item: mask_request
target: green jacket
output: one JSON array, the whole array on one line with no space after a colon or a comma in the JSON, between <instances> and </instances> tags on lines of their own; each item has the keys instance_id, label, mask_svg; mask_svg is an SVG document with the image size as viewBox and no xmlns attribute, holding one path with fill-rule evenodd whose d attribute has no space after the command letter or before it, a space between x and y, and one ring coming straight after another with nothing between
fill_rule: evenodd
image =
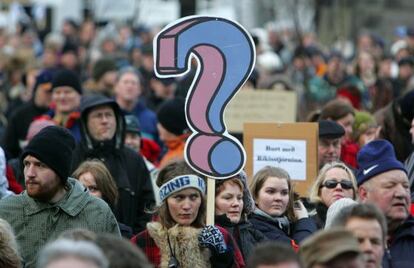
<instances>
[{"instance_id":1,"label":"green jacket","mask_svg":"<svg viewBox=\"0 0 414 268\"><path fill-rule=\"evenodd\" d=\"M108 205L102 200L92 196L74 179L68 178L67 186L68 190L64 198L55 204L51 204L38 201L28 196L26 191L19 195L13 196L0 200L0 218L4 219L10 223L14 230L21 255L27 267L34 267L36 262L38 252L46 243L57 238L63 232L70 229L79 228L87 229L97 233L112 233L120 236L118 225L116 219Z\"/></svg>"}]
</instances>

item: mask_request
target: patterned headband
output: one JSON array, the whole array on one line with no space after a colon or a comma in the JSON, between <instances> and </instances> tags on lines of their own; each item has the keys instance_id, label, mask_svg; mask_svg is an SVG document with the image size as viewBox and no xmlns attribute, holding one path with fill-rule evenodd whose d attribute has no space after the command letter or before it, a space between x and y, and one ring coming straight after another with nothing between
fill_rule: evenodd
<instances>
[{"instance_id":1,"label":"patterned headband","mask_svg":"<svg viewBox=\"0 0 414 268\"><path fill-rule=\"evenodd\" d=\"M165 183L161 186L159 191L159 195L161 202L174 193L182 190L188 188L195 188L201 192L204 196L206 189L206 185L203 179L195 175L182 175L176 177L169 181Z\"/></svg>"}]
</instances>

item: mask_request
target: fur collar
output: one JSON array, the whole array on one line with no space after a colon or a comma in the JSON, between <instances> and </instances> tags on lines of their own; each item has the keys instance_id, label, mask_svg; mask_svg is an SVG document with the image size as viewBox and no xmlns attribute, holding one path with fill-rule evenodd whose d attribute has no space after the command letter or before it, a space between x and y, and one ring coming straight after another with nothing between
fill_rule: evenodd
<instances>
[{"instance_id":1,"label":"fur collar","mask_svg":"<svg viewBox=\"0 0 414 268\"><path fill-rule=\"evenodd\" d=\"M168 244L168 240L167 236L169 236L172 251L174 252L176 258L180 265L180 268L205 268L210 267L209 258L209 251L199 247L198 236L201 230L193 227L186 227L177 225L169 229L162 228L164 227L158 222L147 223L147 228L150 235L154 240L160 250L161 258L160 268L164 268L168 267L168 263L171 257L170 249Z\"/></svg>"}]
</instances>

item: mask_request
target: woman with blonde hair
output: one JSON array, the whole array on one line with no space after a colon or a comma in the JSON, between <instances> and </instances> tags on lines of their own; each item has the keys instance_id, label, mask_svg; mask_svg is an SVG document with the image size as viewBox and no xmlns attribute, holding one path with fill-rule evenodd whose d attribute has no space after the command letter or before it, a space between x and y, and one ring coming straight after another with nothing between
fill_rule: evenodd
<instances>
[{"instance_id":1,"label":"woman with blonde hair","mask_svg":"<svg viewBox=\"0 0 414 268\"><path fill-rule=\"evenodd\" d=\"M330 206L337 200L343 198L350 198L356 201L357 195L357 183L354 175L351 169L346 166L343 162L332 162L324 165L320 171L311 189L309 197L310 201L315 205L315 210L312 217L317 225L318 229L323 229L326 221L326 214Z\"/></svg>"},{"instance_id":2,"label":"woman with blonde hair","mask_svg":"<svg viewBox=\"0 0 414 268\"><path fill-rule=\"evenodd\" d=\"M301 241L312 234L316 229L314 222L308 217L308 213L300 200L294 201L294 192L289 174L281 168L269 166L265 166L255 174L251 183L250 188L256 207L254 211L249 218L255 229L259 230L269 239L288 243L295 247Z\"/></svg>"}]
</instances>

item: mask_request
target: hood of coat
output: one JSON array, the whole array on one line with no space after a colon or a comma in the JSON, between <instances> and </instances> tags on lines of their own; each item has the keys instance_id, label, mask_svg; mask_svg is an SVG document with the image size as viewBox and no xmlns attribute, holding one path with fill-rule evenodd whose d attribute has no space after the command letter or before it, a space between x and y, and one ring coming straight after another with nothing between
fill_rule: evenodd
<instances>
[{"instance_id":1,"label":"hood of coat","mask_svg":"<svg viewBox=\"0 0 414 268\"><path fill-rule=\"evenodd\" d=\"M116 149L120 149L124 146L125 132L125 120L121 110L117 103L112 99L102 95L98 94L92 94L82 98L80 109L81 111L81 126L82 136L81 141L84 146L89 150L96 149L101 146L110 146ZM90 134L87 127L87 118L90 111L101 106L110 106L113 110L115 114L116 118L116 129L114 137L110 140L106 141L96 141Z\"/></svg>"}]
</instances>

